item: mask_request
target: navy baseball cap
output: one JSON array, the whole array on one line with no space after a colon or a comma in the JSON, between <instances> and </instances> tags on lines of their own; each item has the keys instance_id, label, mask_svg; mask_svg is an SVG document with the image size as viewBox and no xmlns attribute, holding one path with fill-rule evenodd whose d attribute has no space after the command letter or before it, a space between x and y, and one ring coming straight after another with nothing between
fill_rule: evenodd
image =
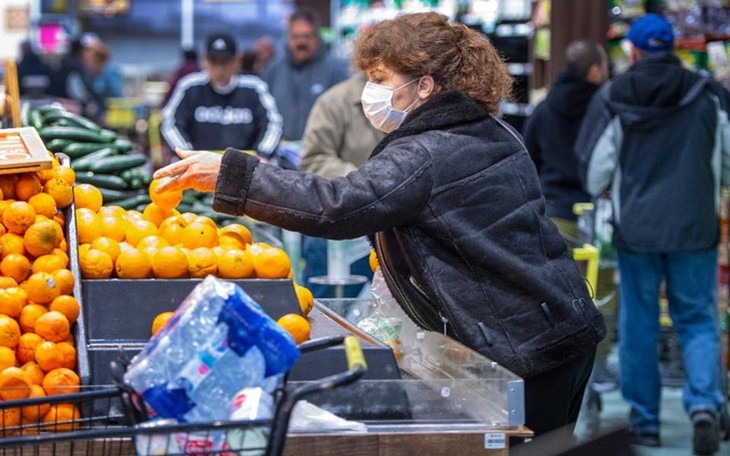
<instances>
[{"instance_id":1,"label":"navy baseball cap","mask_svg":"<svg viewBox=\"0 0 730 456\"><path fill-rule=\"evenodd\" d=\"M219 58L227 60L233 59L237 53L235 41L232 36L225 34L216 34L211 36L207 39L206 52L206 56L209 58Z\"/></svg>"},{"instance_id":2,"label":"navy baseball cap","mask_svg":"<svg viewBox=\"0 0 730 456\"><path fill-rule=\"evenodd\" d=\"M651 52L669 51L673 49L674 45L674 34L671 25L659 15L649 13L639 18L631 25L627 38L637 48L644 51Z\"/></svg>"}]
</instances>

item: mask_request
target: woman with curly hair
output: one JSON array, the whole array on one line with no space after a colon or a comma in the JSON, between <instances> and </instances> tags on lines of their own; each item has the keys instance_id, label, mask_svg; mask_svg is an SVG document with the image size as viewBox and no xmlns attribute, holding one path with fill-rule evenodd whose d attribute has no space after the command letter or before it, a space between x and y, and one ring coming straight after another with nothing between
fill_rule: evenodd
<instances>
[{"instance_id":1,"label":"woman with curly hair","mask_svg":"<svg viewBox=\"0 0 730 456\"><path fill-rule=\"evenodd\" d=\"M399 304L415 323L428 330L441 331L525 378L526 423L537 435L559 428L571 435L595 353L595 346L605 333L603 319L594 306L566 244L548 217L536 170L517 133L494 116L502 99L510 94L511 81L496 50L477 33L436 13L407 14L374 26L357 42L355 62L369 77L361 98L365 114L375 127L389 133L375 149L368 162L345 177L329 180L313 175L278 169L231 148L222 157L204 152L178 151L183 160L157 172L155 178L174 176L163 188L215 191L215 210L250 217L311 236L340 239L371 235L387 284Z\"/></svg>"}]
</instances>

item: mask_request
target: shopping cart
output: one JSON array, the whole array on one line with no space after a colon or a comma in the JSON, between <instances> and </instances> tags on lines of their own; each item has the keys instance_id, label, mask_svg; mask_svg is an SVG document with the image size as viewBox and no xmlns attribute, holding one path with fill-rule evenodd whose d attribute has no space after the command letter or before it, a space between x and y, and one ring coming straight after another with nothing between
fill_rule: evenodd
<instances>
[{"instance_id":1,"label":"shopping cart","mask_svg":"<svg viewBox=\"0 0 730 456\"><path fill-rule=\"evenodd\" d=\"M201 455L264 455L277 456L282 454L293 409L298 401L312 394L326 391L353 383L363 375L367 368L359 342L354 336L340 336L310 341L298 346L303 353L343 344L348 366L347 371L292 387L282 380L274 393L275 406L272 419L264 420L172 424L165 421L149 421L141 397L123 382L124 362L113 362L111 368L118 385L106 387L86 387L79 393L2 402L0 454L5 455L126 455L130 454ZM48 417L49 410L55 410L45 422L15 425L14 417L19 413L36 414Z\"/></svg>"}]
</instances>

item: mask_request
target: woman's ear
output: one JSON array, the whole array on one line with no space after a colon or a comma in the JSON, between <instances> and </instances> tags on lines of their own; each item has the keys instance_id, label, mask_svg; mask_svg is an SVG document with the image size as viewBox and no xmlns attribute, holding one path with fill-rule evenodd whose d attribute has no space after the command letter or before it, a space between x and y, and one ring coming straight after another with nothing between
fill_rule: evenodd
<instances>
[{"instance_id":1,"label":"woman's ear","mask_svg":"<svg viewBox=\"0 0 730 456\"><path fill-rule=\"evenodd\" d=\"M431 97L435 92L435 82L432 76L428 75L423 77L419 80L418 87L418 95L421 100L425 100Z\"/></svg>"}]
</instances>

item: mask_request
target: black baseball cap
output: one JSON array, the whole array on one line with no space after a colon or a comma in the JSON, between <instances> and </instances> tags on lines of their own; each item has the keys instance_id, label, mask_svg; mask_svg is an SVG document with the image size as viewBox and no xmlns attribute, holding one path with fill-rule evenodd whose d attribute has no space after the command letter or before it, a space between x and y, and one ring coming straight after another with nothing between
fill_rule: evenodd
<instances>
[{"instance_id":1,"label":"black baseball cap","mask_svg":"<svg viewBox=\"0 0 730 456\"><path fill-rule=\"evenodd\" d=\"M229 60L235 58L237 51L235 41L231 35L225 34L216 34L208 37L206 47L206 52L207 58L219 58Z\"/></svg>"}]
</instances>

